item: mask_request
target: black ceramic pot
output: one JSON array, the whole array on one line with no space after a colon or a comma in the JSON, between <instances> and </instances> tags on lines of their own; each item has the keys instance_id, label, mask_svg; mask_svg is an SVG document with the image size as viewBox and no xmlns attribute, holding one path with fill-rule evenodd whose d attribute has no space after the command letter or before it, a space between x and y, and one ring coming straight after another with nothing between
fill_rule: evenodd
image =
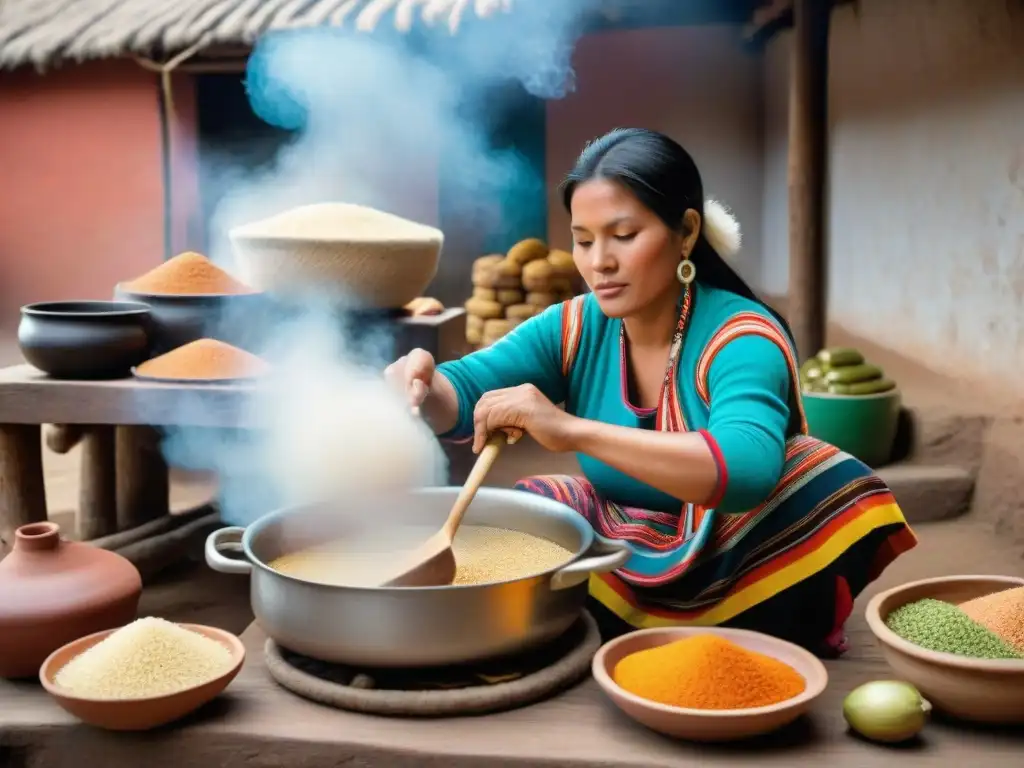
<instances>
[{"instance_id":1,"label":"black ceramic pot","mask_svg":"<svg viewBox=\"0 0 1024 768\"><path fill-rule=\"evenodd\" d=\"M159 355L201 338L212 338L247 349L254 345L254 328L258 327L265 301L263 294L170 295L137 293L125 290L119 284L114 291L114 299L145 304L151 309L153 324L152 356Z\"/></svg>"},{"instance_id":2,"label":"black ceramic pot","mask_svg":"<svg viewBox=\"0 0 1024 768\"><path fill-rule=\"evenodd\" d=\"M148 359L151 340L151 315L149 307L141 303L108 301L63 301L30 304L22 307L18 335L20 349L27 362L53 377L67 379L113 379L129 377L132 367Z\"/></svg>"}]
</instances>

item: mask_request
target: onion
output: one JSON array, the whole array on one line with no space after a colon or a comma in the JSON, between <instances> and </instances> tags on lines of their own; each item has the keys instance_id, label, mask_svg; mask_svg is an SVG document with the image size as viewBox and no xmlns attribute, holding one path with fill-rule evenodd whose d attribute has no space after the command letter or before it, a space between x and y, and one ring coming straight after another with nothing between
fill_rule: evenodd
<instances>
[{"instance_id":1,"label":"onion","mask_svg":"<svg viewBox=\"0 0 1024 768\"><path fill-rule=\"evenodd\" d=\"M865 738L882 743L895 743L909 740L918 734L927 722L932 706L913 685L898 681L873 681L860 686L852 691L844 700L843 709L844 718L850 727Z\"/></svg>"}]
</instances>

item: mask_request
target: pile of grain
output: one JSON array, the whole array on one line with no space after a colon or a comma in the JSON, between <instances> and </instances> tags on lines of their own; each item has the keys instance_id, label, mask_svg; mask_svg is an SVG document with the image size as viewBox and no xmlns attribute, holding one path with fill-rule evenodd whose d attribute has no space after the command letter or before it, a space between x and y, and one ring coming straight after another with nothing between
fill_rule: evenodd
<instances>
[{"instance_id":1,"label":"pile of grain","mask_svg":"<svg viewBox=\"0 0 1024 768\"><path fill-rule=\"evenodd\" d=\"M102 641L73 659L59 670L55 678L56 684L75 696L96 699L133 699L166 695L207 683L228 672L235 662L228 648L209 638L158 618L143 618L117 630Z\"/></svg>"},{"instance_id":2,"label":"pile of grain","mask_svg":"<svg viewBox=\"0 0 1024 768\"><path fill-rule=\"evenodd\" d=\"M387 531L386 541L361 537L334 540L283 555L268 563L272 569L302 580L338 586L361 586L376 585L394 575L394 563L402 561L435 531L428 528L419 529L397 526ZM462 525L452 544L457 566L454 584L465 585L495 583L515 580L539 574L561 566L572 559L573 553L556 543L524 532L486 526Z\"/></svg>"},{"instance_id":3,"label":"pile of grain","mask_svg":"<svg viewBox=\"0 0 1024 768\"><path fill-rule=\"evenodd\" d=\"M515 244L505 256L497 255L484 256L474 262L472 273L473 295L465 304L467 312L467 341L474 346L486 346L498 340L518 324L537 314L547 307L572 297L579 290L580 278L570 253L559 250L550 250L542 240L531 238Z\"/></svg>"},{"instance_id":4,"label":"pile of grain","mask_svg":"<svg viewBox=\"0 0 1024 768\"><path fill-rule=\"evenodd\" d=\"M260 221L240 226L232 231L232 237L325 241L377 243L439 243L444 238L440 230L383 211L355 204L328 202L297 207Z\"/></svg>"},{"instance_id":5,"label":"pile of grain","mask_svg":"<svg viewBox=\"0 0 1024 768\"><path fill-rule=\"evenodd\" d=\"M265 375L270 369L269 364L261 358L224 342L213 339L198 339L143 363L137 367L136 374L143 377L172 380L219 381L250 379Z\"/></svg>"},{"instance_id":6,"label":"pile of grain","mask_svg":"<svg viewBox=\"0 0 1024 768\"><path fill-rule=\"evenodd\" d=\"M998 636L1024 655L1024 587L1017 587L976 598L960 605L960 609L969 617Z\"/></svg>"},{"instance_id":7,"label":"pile of grain","mask_svg":"<svg viewBox=\"0 0 1024 768\"><path fill-rule=\"evenodd\" d=\"M539 574L564 565L572 558L573 553L555 542L515 530L485 526L461 526L453 542L453 547L457 568L454 584L483 584L509 581Z\"/></svg>"},{"instance_id":8,"label":"pile of grain","mask_svg":"<svg viewBox=\"0 0 1024 768\"><path fill-rule=\"evenodd\" d=\"M143 275L122 285L123 289L130 292L147 295L236 295L256 293L253 289L240 282L199 253L185 252L170 259Z\"/></svg>"}]
</instances>

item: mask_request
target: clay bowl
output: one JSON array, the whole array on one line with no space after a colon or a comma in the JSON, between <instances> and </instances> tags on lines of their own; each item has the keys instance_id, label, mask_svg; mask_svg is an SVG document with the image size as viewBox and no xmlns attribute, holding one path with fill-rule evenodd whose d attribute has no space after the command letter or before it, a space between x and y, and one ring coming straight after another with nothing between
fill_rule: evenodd
<instances>
[{"instance_id":1,"label":"clay bowl","mask_svg":"<svg viewBox=\"0 0 1024 768\"><path fill-rule=\"evenodd\" d=\"M891 612L908 603L925 598L931 598L957 604L988 594L1024 585L1024 579L1012 577L965 575L935 578L912 582L880 593L869 602L866 611L867 621L882 649L884 657L898 677L916 686L935 707L957 718L991 724L1024 723L1024 660L985 660L932 651L903 640L886 626L885 621Z\"/></svg>"},{"instance_id":2,"label":"clay bowl","mask_svg":"<svg viewBox=\"0 0 1024 768\"><path fill-rule=\"evenodd\" d=\"M29 304L21 308L21 318L18 329L19 346L25 360L51 377L65 379L116 379L129 377L131 368L148 358L152 340L152 320L149 307L140 303L120 301L60 301Z\"/></svg>"},{"instance_id":3,"label":"clay bowl","mask_svg":"<svg viewBox=\"0 0 1024 768\"><path fill-rule=\"evenodd\" d=\"M249 335L254 323L260 319L265 299L262 293L187 295L136 293L119 285L115 287L114 295L116 299L140 303L150 307L153 320L153 334L152 355L159 355L200 338L213 338L244 348L251 346Z\"/></svg>"},{"instance_id":4,"label":"clay bowl","mask_svg":"<svg viewBox=\"0 0 1024 768\"><path fill-rule=\"evenodd\" d=\"M104 729L118 731L144 731L170 723L192 713L218 696L234 679L242 667L245 657L245 649L240 639L231 633L209 626L181 623L181 627L199 633L228 647L234 659L234 665L228 672L209 682L174 693L155 697L111 700L76 697L66 692L55 683L55 678L60 669L71 660L106 638L116 630L109 630L89 635L66 645L51 654L43 663L39 675L43 687L63 709L88 724Z\"/></svg>"},{"instance_id":5,"label":"clay bowl","mask_svg":"<svg viewBox=\"0 0 1024 768\"><path fill-rule=\"evenodd\" d=\"M641 630L624 635L605 644L594 657L592 665L593 675L599 685L617 707L633 719L653 730L672 737L701 742L719 742L734 741L770 733L790 723L805 713L826 688L828 677L825 667L813 654L791 643L759 633L745 630L703 627L680 627ZM689 637L703 634L714 634L748 649L773 657L791 666L804 676L807 683L805 691L792 699L766 707L726 710L705 710L680 708L649 701L624 690L613 681L612 674L617 663L627 655Z\"/></svg>"}]
</instances>

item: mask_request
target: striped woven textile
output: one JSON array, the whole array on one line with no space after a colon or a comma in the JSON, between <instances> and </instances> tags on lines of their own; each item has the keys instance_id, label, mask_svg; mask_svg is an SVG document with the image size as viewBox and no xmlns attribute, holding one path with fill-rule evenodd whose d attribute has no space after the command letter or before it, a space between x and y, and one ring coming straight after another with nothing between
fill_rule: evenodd
<instances>
[{"instance_id":1,"label":"striped woven textile","mask_svg":"<svg viewBox=\"0 0 1024 768\"><path fill-rule=\"evenodd\" d=\"M759 314L744 312L733 317L719 329L703 351L694 383L702 400L710 406L707 376L715 356L730 340L752 333L773 340L786 355L792 381L795 434L787 440L784 466L779 483L763 504L742 514L727 515L690 503L677 512L652 511L621 505L600 497L586 479L566 476L535 476L518 482L517 488L559 500L585 517L599 535L626 542L633 553L624 567L613 574L594 574L590 580L591 595L626 622L636 627L720 624L822 571L858 542L877 532L884 532L870 579L917 542L889 488L868 466L835 447L807 435L807 425L800 400L796 359L790 343L775 324ZM688 429L678 397L678 360L691 310L690 291L684 293L657 417L656 430L681 431ZM570 376L583 332L583 302L578 298L562 305L562 366L564 375Z\"/></svg>"}]
</instances>

